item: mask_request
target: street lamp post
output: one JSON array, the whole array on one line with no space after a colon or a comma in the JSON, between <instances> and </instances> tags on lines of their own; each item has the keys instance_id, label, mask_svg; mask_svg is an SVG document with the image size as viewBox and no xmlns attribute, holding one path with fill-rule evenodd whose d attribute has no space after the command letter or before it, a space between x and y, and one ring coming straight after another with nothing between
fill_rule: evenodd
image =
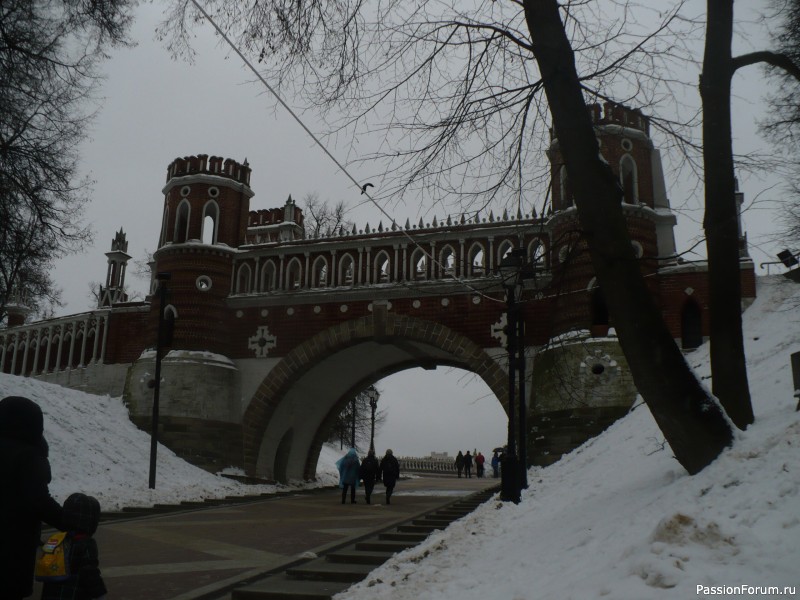
<instances>
[{"instance_id":1,"label":"street lamp post","mask_svg":"<svg viewBox=\"0 0 800 600\"><path fill-rule=\"evenodd\" d=\"M352 416L351 423L351 448L356 448L356 397L354 396L352 400L351 409Z\"/></svg>"},{"instance_id":2,"label":"street lamp post","mask_svg":"<svg viewBox=\"0 0 800 600\"><path fill-rule=\"evenodd\" d=\"M161 376L161 365L165 332L164 321L167 291L167 282L171 277L170 273L161 272L156 275L159 285L159 313L157 331L154 390L151 425L151 444L149 474L149 488L155 490L158 436L159 407Z\"/></svg>"},{"instance_id":3,"label":"street lamp post","mask_svg":"<svg viewBox=\"0 0 800 600\"><path fill-rule=\"evenodd\" d=\"M375 413L379 396L380 395L378 391L373 385L366 392L368 397L371 410L371 428L370 447L370 451L374 452Z\"/></svg>"},{"instance_id":4,"label":"street lamp post","mask_svg":"<svg viewBox=\"0 0 800 600\"><path fill-rule=\"evenodd\" d=\"M518 328L517 321L516 290L518 277L522 262L522 258L515 251L503 257L499 266L500 273L503 280L503 286L506 292L507 310L507 328L508 371L509 377L508 388L508 437L507 448L501 463L501 500L518 503L520 499L519 464L516 453L515 440L515 402L517 359L517 338ZM524 418L521 412L520 419Z\"/></svg>"}]
</instances>

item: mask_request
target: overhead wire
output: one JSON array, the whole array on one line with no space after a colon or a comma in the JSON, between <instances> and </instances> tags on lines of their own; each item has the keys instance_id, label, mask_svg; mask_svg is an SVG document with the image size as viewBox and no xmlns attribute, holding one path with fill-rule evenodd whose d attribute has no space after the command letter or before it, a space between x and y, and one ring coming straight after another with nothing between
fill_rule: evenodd
<instances>
[{"instance_id":1,"label":"overhead wire","mask_svg":"<svg viewBox=\"0 0 800 600\"><path fill-rule=\"evenodd\" d=\"M377 209L415 246L422 251L427 258L443 272L456 282L482 297L498 302L504 301L489 295L453 274L448 274L446 266L441 264L436 257L420 244L404 229L397 225L396 221L371 195L367 190L368 184L361 184L348 170L327 148L280 95L269 83L200 4L197 0L191 0L192 3L228 45L259 80L278 102L293 118L324 153Z\"/></svg>"}]
</instances>

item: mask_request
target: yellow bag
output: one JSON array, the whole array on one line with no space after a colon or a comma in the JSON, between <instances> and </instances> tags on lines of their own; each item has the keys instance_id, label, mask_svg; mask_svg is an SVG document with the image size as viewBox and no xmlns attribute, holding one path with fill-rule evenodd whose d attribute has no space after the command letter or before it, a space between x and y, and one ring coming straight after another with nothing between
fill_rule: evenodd
<instances>
[{"instance_id":1,"label":"yellow bag","mask_svg":"<svg viewBox=\"0 0 800 600\"><path fill-rule=\"evenodd\" d=\"M38 555L35 568L35 577L36 581L45 582L52 582L65 581L71 577L69 566L69 559L71 540L68 536L67 532L57 532L49 537L47 541L41 546Z\"/></svg>"}]
</instances>

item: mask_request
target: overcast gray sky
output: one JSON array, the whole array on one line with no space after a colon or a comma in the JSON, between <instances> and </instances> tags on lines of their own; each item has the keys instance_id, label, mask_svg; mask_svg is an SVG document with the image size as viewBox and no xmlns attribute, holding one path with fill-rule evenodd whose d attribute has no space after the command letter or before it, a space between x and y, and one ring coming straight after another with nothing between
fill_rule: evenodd
<instances>
[{"instance_id":1,"label":"overcast gray sky","mask_svg":"<svg viewBox=\"0 0 800 600\"><path fill-rule=\"evenodd\" d=\"M160 17L160 6L147 3L140 6L132 34L139 46L116 51L104 67L108 78L101 90L104 105L93 125L91 137L81 150L84 169L95 181L93 200L85 215L96 231L96 242L83 254L59 261L55 279L63 287L65 305L58 314L70 314L91 308L88 283L105 280L106 253L115 231L122 227L128 236L130 254L137 260L155 249L160 226L166 167L175 157L204 153L248 161L253 169L251 209L281 206L290 193L298 202L308 193L317 192L321 199L342 200L352 209L347 217L360 225L386 220L374 206L363 205L363 196L261 86L228 49L218 45L209 26L197 30L197 59L194 65L174 61L152 35ZM396 375L380 383L388 419L378 448L392 447L399 454L416 454L472 448L487 450L505 440L505 415L484 384L463 373L441 368L431 373L417 369ZM735 127L737 152L763 147L755 127L763 86L758 69L752 68L736 79ZM763 204L744 215L755 264L773 259L779 245L771 241L776 213ZM700 235L701 199L694 198L687 203L693 210L679 215L678 242L681 250ZM774 182L749 176L739 181L748 201L758 196L764 201L780 196ZM350 145L329 148L336 157L358 156L358 140L349 140ZM360 182L380 179L364 165L351 167ZM397 221L418 220L424 209L405 206ZM687 191L673 184L669 192L674 206L683 205ZM128 276L130 288L145 293L147 284ZM312 130L319 131L313 115L303 115Z\"/></svg>"}]
</instances>

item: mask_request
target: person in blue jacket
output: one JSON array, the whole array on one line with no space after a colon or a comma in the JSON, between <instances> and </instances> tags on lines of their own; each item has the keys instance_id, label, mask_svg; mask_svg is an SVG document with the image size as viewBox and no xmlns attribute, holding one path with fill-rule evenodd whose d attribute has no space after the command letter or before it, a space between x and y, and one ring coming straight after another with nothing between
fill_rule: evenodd
<instances>
[{"instance_id":1,"label":"person in blue jacket","mask_svg":"<svg viewBox=\"0 0 800 600\"><path fill-rule=\"evenodd\" d=\"M345 505L348 488L350 489L350 496L352 505L356 503L356 490L359 479L360 461L355 448L351 448L346 455L337 461L336 465L340 475L339 486L342 490L341 503Z\"/></svg>"}]
</instances>

